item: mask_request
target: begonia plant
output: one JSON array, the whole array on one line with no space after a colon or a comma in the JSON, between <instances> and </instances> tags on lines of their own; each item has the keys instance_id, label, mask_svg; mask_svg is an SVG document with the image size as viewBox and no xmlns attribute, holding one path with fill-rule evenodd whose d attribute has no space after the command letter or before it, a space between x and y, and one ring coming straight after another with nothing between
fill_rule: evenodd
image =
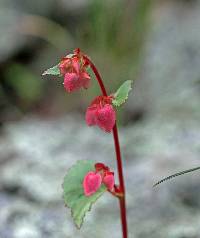
<instances>
[{"instance_id":1,"label":"begonia plant","mask_svg":"<svg viewBox=\"0 0 200 238\"><path fill-rule=\"evenodd\" d=\"M131 81L129 80L124 82L115 93L108 95L100 74L95 66L88 56L83 53L80 49L75 49L73 53L67 55L55 66L46 70L42 75L49 75L60 76L63 80L63 85L66 92L70 93L82 89L88 89L92 83L92 80L89 71L92 70L99 85L101 90L101 95L96 96L86 110L85 119L87 126L96 126L106 133L111 133L113 134L116 157L119 184L116 184L114 172L106 165L99 161L85 160L80 160L68 170L63 183L63 191L65 205L71 209L71 214L77 228L82 226L86 213L91 209L92 205L103 193L108 192L119 200L120 213L122 228L122 237L127 238L128 236L126 205L126 197L121 154L118 134L116 108L122 105L126 100L131 89Z\"/></svg>"}]
</instances>

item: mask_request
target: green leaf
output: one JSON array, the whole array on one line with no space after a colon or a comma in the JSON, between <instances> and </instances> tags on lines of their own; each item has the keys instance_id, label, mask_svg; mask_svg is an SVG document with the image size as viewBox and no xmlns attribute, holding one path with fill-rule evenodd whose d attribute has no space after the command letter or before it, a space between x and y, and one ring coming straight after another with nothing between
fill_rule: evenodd
<instances>
[{"instance_id":1,"label":"green leaf","mask_svg":"<svg viewBox=\"0 0 200 238\"><path fill-rule=\"evenodd\" d=\"M91 210L92 204L95 203L98 198L106 191L106 187L102 184L98 191L94 194L88 197L84 195L84 192L82 184L84 178L86 174L90 171L95 171L95 162L90 160L82 160L77 162L74 166L69 169L67 174L64 179L63 187L64 191L64 197L65 205L71 209L71 214L74 221L77 227L80 228L83 222L86 213Z\"/></svg>"},{"instance_id":2,"label":"green leaf","mask_svg":"<svg viewBox=\"0 0 200 238\"><path fill-rule=\"evenodd\" d=\"M69 54L65 57L68 58L72 58L76 55L73 53Z\"/></svg>"},{"instance_id":3,"label":"green leaf","mask_svg":"<svg viewBox=\"0 0 200 238\"><path fill-rule=\"evenodd\" d=\"M52 75L57 76L55 75L60 75L59 65L60 64L56 65L50 68L45 71L44 71L42 75Z\"/></svg>"},{"instance_id":4,"label":"green leaf","mask_svg":"<svg viewBox=\"0 0 200 238\"><path fill-rule=\"evenodd\" d=\"M39 80L37 76L32 73L28 68L29 67L24 67L24 65L18 64L10 64L8 68L5 72L6 81L10 87L14 89L16 94L22 101L21 106L26 108L30 106L31 106L31 104L37 101L41 96L43 92L43 81Z\"/></svg>"},{"instance_id":5,"label":"green leaf","mask_svg":"<svg viewBox=\"0 0 200 238\"><path fill-rule=\"evenodd\" d=\"M130 80L128 80L124 82L117 91L114 95L114 100L113 98L112 104L115 106L119 106L123 104L128 98L128 95L129 91L133 88L131 87L132 81Z\"/></svg>"}]
</instances>

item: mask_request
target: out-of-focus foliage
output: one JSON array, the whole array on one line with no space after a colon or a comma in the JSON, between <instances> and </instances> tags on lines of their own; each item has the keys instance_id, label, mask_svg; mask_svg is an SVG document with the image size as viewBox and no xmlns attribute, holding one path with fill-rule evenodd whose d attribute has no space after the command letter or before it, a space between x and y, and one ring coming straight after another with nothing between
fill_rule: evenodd
<instances>
[{"instance_id":1,"label":"out-of-focus foliage","mask_svg":"<svg viewBox=\"0 0 200 238\"><path fill-rule=\"evenodd\" d=\"M132 1L124 1L120 0L114 1L105 1L97 0L90 3L88 14L88 21L84 23L81 32L83 37L79 38L83 40L84 44L88 45L89 49L91 45L97 51L103 51L116 57L124 58L131 58L135 55L137 59L137 57L143 40L146 27L146 22L151 2L150 0Z\"/></svg>"},{"instance_id":2,"label":"out-of-focus foliage","mask_svg":"<svg viewBox=\"0 0 200 238\"><path fill-rule=\"evenodd\" d=\"M5 73L6 80L8 84L12 86L15 90L15 94L21 99L22 104L23 104L27 106L33 103L41 98L43 81L38 81L39 77L30 72L27 67L22 66L24 65L13 64L11 65L10 65L8 70Z\"/></svg>"},{"instance_id":3,"label":"out-of-focus foliage","mask_svg":"<svg viewBox=\"0 0 200 238\"><path fill-rule=\"evenodd\" d=\"M138 64L140 59L142 46L146 30L148 15L151 8L151 0L129 1L109 1L93 0L80 2L61 1L57 2L51 1L44 1L39 11L38 6L38 1L22 4L18 1L11 1L4 1L0 3L0 31L2 36L0 42L0 48L2 52L0 55L1 88L2 92L1 97L8 99L9 103L2 103L12 110L12 104L21 110L31 111L38 103L41 109L50 96L53 102L49 107L52 105L54 113L61 112L66 113L69 108L79 109L84 107L84 101L87 105L92 97L99 93L99 89L97 83L93 80L93 87L86 93L81 91L80 96L84 95L84 100L79 101L75 97L57 96L57 94L65 94L63 87L57 87L52 81L48 81L41 80L41 74L44 69L56 64L63 56L70 52L76 47L80 47L85 52L90 55L99 67L107 86L112 93L118 88L123 81L129 79L134 79L137 74ZM60 103L60 98L62 98L63 103ZM66 106L66 103L74 106ZM55 14L58 10L60 14Z\"/></svg>"}]
</instances>

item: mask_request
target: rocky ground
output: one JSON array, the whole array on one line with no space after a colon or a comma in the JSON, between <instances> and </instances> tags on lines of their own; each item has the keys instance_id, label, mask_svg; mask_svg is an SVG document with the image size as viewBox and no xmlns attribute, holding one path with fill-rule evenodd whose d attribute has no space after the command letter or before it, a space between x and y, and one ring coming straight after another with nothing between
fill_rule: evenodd
<instances>
[{"instance_id":1,"label":"rocky ground","mask_svg":"<svg viewBox=\"0 0 200 238\"><path fill-rule=\"evenodd\" d=\"M152 13L152 28L149 33L146 46L144 50L144 62L139 79L135 84L134 92L131 96L127 107L130 112L133 106L144 109L145 113L144 119L134 124L130 123L124 128L120 128L120 138L122 146L127 193L127 199L129 230L130 237L141 238L200 238L200 185L199 181L200 175L198 171L192 174L183 176L152 189L152 184L162 177L177 171L200 165L200 88L199 84L200 70L200 17L199 13L200 7L199 1L160 1ZM63 118L46 121L35 117L29 117L17 123L10 123L4 126L1 132L0 143L0 238L50 238L93 237L97 238L110 237L121 238L119 215L117 203L109 194L103 196L88 215L81 231L76 230L70 217L70 212L63 206L61 184L66 171L75 161L88 158L104 162L116 170L113 147L112 135L105 134L96 128L89 128L83 123L84 115L69 115Z\"/></svg>"},{"instance_id":2,"label":"rocky ground","mask_svg":"<svg viewBox=\"0 0 200 238\"><path fill-rule=\"evenodd\" d=\"M4 130L4 135L1 140L0 204L1 208L0 219L0 237L27 237L104 237L112 233L113 237L120 237L117 202L108 194L101 198L92 211L86 218L86 222L81 231L77 231L72 222L69 211L63 207L61 184L66 171L76 160L85 159L94 159L98 161L102 161L116 169L114 159L112 136L92 128L87 128L81 121L79 116L76 118L68 117L52 121L43 121L36 119L27 119L19 123L8 125ZM199 237L199 217L200 197L199 180L200 176L198 172L182 177L156 188L152 188L153 183L163 176L179 170L199 165L200 141L200 129L197 121L192 120L185 125L176 120L169 122L158 117L143 123L120 130L126 178L127 190L128 217L131 237Z\"/></svg>"}]
</instances>

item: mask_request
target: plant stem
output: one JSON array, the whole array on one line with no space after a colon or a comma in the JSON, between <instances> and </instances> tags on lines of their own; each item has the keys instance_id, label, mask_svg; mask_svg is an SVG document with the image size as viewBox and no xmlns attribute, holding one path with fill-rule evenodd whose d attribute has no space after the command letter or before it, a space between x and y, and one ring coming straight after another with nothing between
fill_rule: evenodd
<instances>
[{"instance_id":1,"label":"plant stem","mask_svg":"<svg viewBox=\"0 0 200 238\"><path fill-rule=\"evenodd\" d=\"M121 218L122 230L123 238L128 238L127 220L126 209L125 190L124 178L123 173L123 168L121 156L120 146L118 134L118 131L116 123L115 124L113 130L113 135L115 148L117 165L119 180L120 193L122 193L122 196L118 197L119 198L120 210ZM96 67L86 55L83 55L83 58L87 61L94 73L101 89L103 96L107 96L107 93L102 79Z\"/></svg>"},{"instance_id":2,"label":"plant stem","mask_svg":"<svg viewBox=\"0 0 200 238\"><path fill-rule=\"evenodd\" d=\"M123 195L123 196L119 198L120 207L121 219L122 226L123 238L127 238L128 237L127 226L126 206L125 193L125 189L123 173L123 168L121 156L119 140L118 133L118 131L116 123L113 129L113 135L115 147L117 163L118 170L119 182L121 192Z\"/></svg>"},{"instance_id":3,"label":"plant stem","mask_svg":"<svg viewBox=\"0 0 200 238\"><path fill-rule=\"evenodd\" d=\"M103 96L107 96L107 93L102 79L96 67L86 55L83 55L83 58L87 61L94 73L101 89Z\"/></svg>"}]
</instances>

